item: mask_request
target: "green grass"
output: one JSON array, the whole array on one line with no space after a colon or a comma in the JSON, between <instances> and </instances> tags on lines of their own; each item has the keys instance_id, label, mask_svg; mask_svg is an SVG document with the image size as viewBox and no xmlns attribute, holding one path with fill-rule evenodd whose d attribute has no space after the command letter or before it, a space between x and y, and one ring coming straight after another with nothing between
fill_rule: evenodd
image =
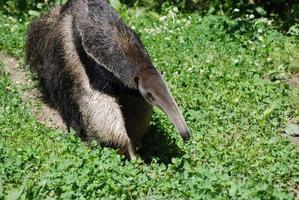
<instances>
[{"instance_id":1,"label":"green grass","mask_svg":"<svg viewBox=\"0 0 299 200\"><path fill-rule=\"evenodd\" d=\"M1 14L0 25L0 49L16 57L21 57L24 53L25 36L26 34L28 22L21 19L17 19L10 16L4 16L0 13Z\"/></svg>"},{"instance_id":2,"label":"green grass","mask_svg":"<svg viewBox=\"0 0 299 200\"><path fill-rule=\"evenodd\" d=\"M223 16L213 16L201 17L195 14L188 16L177 16L173 13L164 19L150 12L136 16L134 12L125 12L126 20L139 33L155 64L163 74L184 115L192 133L192 139L186 143L182 142L178 134L162 112L156 110L151 125L151 135L147 138L141 153L142 157L152 163L144 164L141 159L133 162L124 161L114 150L95 146L88 147L73 135L67 135L60 131L51 130L38 123L28 110L26 103L21 101L13 84L1 70L0 82L0 199L24 197L30 199L58 198L67 199L75 198L140 199L221 199L293 199L295 195L290 191L299 180L299 149L280 135L289 118L298 118L298 108L293 101L294 93L285 82L284 77L289 75L290 67L294 65L292 56L298 52L298 40L288 37L267 26L263 21L233 21ZM22 59L22 55L27 21L19 22L12 18L0 17L0 49Z\"/></svg>"}]
</instances>

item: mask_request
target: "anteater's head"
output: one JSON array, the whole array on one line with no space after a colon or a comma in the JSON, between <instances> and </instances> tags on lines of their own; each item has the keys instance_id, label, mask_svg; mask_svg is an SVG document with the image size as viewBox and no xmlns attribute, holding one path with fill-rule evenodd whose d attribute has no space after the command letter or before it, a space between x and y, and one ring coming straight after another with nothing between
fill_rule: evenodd
<instances>
[{"instance_id":1,"label":"anteater's head","mask_svg":"<svg viewBox=\"0 0 299 200\"><path fill-rule=\"evenodd\" d=\"M179 109L168 88L166 83L161 76L159 72L154 69L148 69L139 72L135 78L135 81L141 94L147 102L153 105L158 107L170 118L172 122L180 133L183 139L188 140L190 137L189 131L185 121Z\"/></svg>"}]
</instances>

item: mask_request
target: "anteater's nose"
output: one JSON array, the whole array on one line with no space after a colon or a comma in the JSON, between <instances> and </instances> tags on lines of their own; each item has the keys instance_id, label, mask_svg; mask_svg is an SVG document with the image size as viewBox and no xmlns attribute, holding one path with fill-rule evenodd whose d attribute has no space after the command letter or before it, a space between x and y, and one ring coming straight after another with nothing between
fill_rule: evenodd
<instances>
[{"instance_id":1,"label":"anteater's nose","mask_svg":"<svg viewBox=\"0 0 299 200\"><path fill-rule=\"evenodd\" d=\"M181 134L180 134L182 138L184 141L188 141L190 139L190 135L188 130L181 132Z\"/></svg>"}]
</instances>

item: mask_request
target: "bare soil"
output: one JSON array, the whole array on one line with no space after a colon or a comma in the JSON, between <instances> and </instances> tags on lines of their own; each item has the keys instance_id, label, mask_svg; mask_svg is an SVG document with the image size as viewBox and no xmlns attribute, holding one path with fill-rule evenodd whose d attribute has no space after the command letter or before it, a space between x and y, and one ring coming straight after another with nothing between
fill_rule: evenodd
<instances>
[{"instance_id":1,"label":"bare soil","mask_svg":"<svg viewBox=\"0 0 299 200\"><path fill-rule=\"evenodd\" d=\"M299 89L299 74L295 74L293 75L289 78L288 82L291 87Z\"/></svg>"},{"instance_id":2,"label":"bare soil","mask_svg":"<svg viewBox=\"0 0 299 200\"><path fill-rule=\"evenodd\" d=\"M299 74L293 74L288 80L288 84L289 84L291 88L299 92ZM299 136L294 136L296 137L289 137L291 141L295 143L295 144L299 146ZM299 199L299 188L297 188L297 199ZM289 122L293 123L292 122L294 123L292 120ZM295 122L296 123L298 124L298 122Z\"/></svg>"},{"instance_id":3,"label":"bare soil","mask_svg":"<svg viewBox=\"0 0 299 200\"><path fill-rule=\"evenodd\" d=\"M9 75L11 79L17 86L17 88L20 92L21 97L23 101L30 102L29 110L37 117L38 121L42 123L47 127L57 129L61 129L66 131L67 129L61 118L59 113L54 109L43 103L41 94L38 89L27 86L30 85L34 85L31 79L25 70L20 67L20 62L17 60L1 52L0 53L0 60L4 65L4 69Z\"/></svg>"}]
</instances>

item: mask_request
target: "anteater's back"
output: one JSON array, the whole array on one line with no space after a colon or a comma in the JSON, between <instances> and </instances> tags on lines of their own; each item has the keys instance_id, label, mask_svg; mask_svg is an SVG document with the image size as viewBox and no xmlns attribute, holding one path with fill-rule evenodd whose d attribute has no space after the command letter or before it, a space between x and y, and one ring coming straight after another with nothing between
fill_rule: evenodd
<instances>
[{"instance_id":1,"label":"anteater's back","mask_svg":"<svg viewBox=\"0 0 299 200\"><path fill-rule=\"evenodd\" d=\"M26 49L26 60L27 64L31 67L33 71L38 72L38 68L44 65L44 57L46 49L47 43L52 42L48 40L50 39L49 34L52 34L53 30L53 29L56 25L60 11L60 8L55 8L46 15L36 20L31 23L28 29Z\"/></svg>"}]
</instances>

